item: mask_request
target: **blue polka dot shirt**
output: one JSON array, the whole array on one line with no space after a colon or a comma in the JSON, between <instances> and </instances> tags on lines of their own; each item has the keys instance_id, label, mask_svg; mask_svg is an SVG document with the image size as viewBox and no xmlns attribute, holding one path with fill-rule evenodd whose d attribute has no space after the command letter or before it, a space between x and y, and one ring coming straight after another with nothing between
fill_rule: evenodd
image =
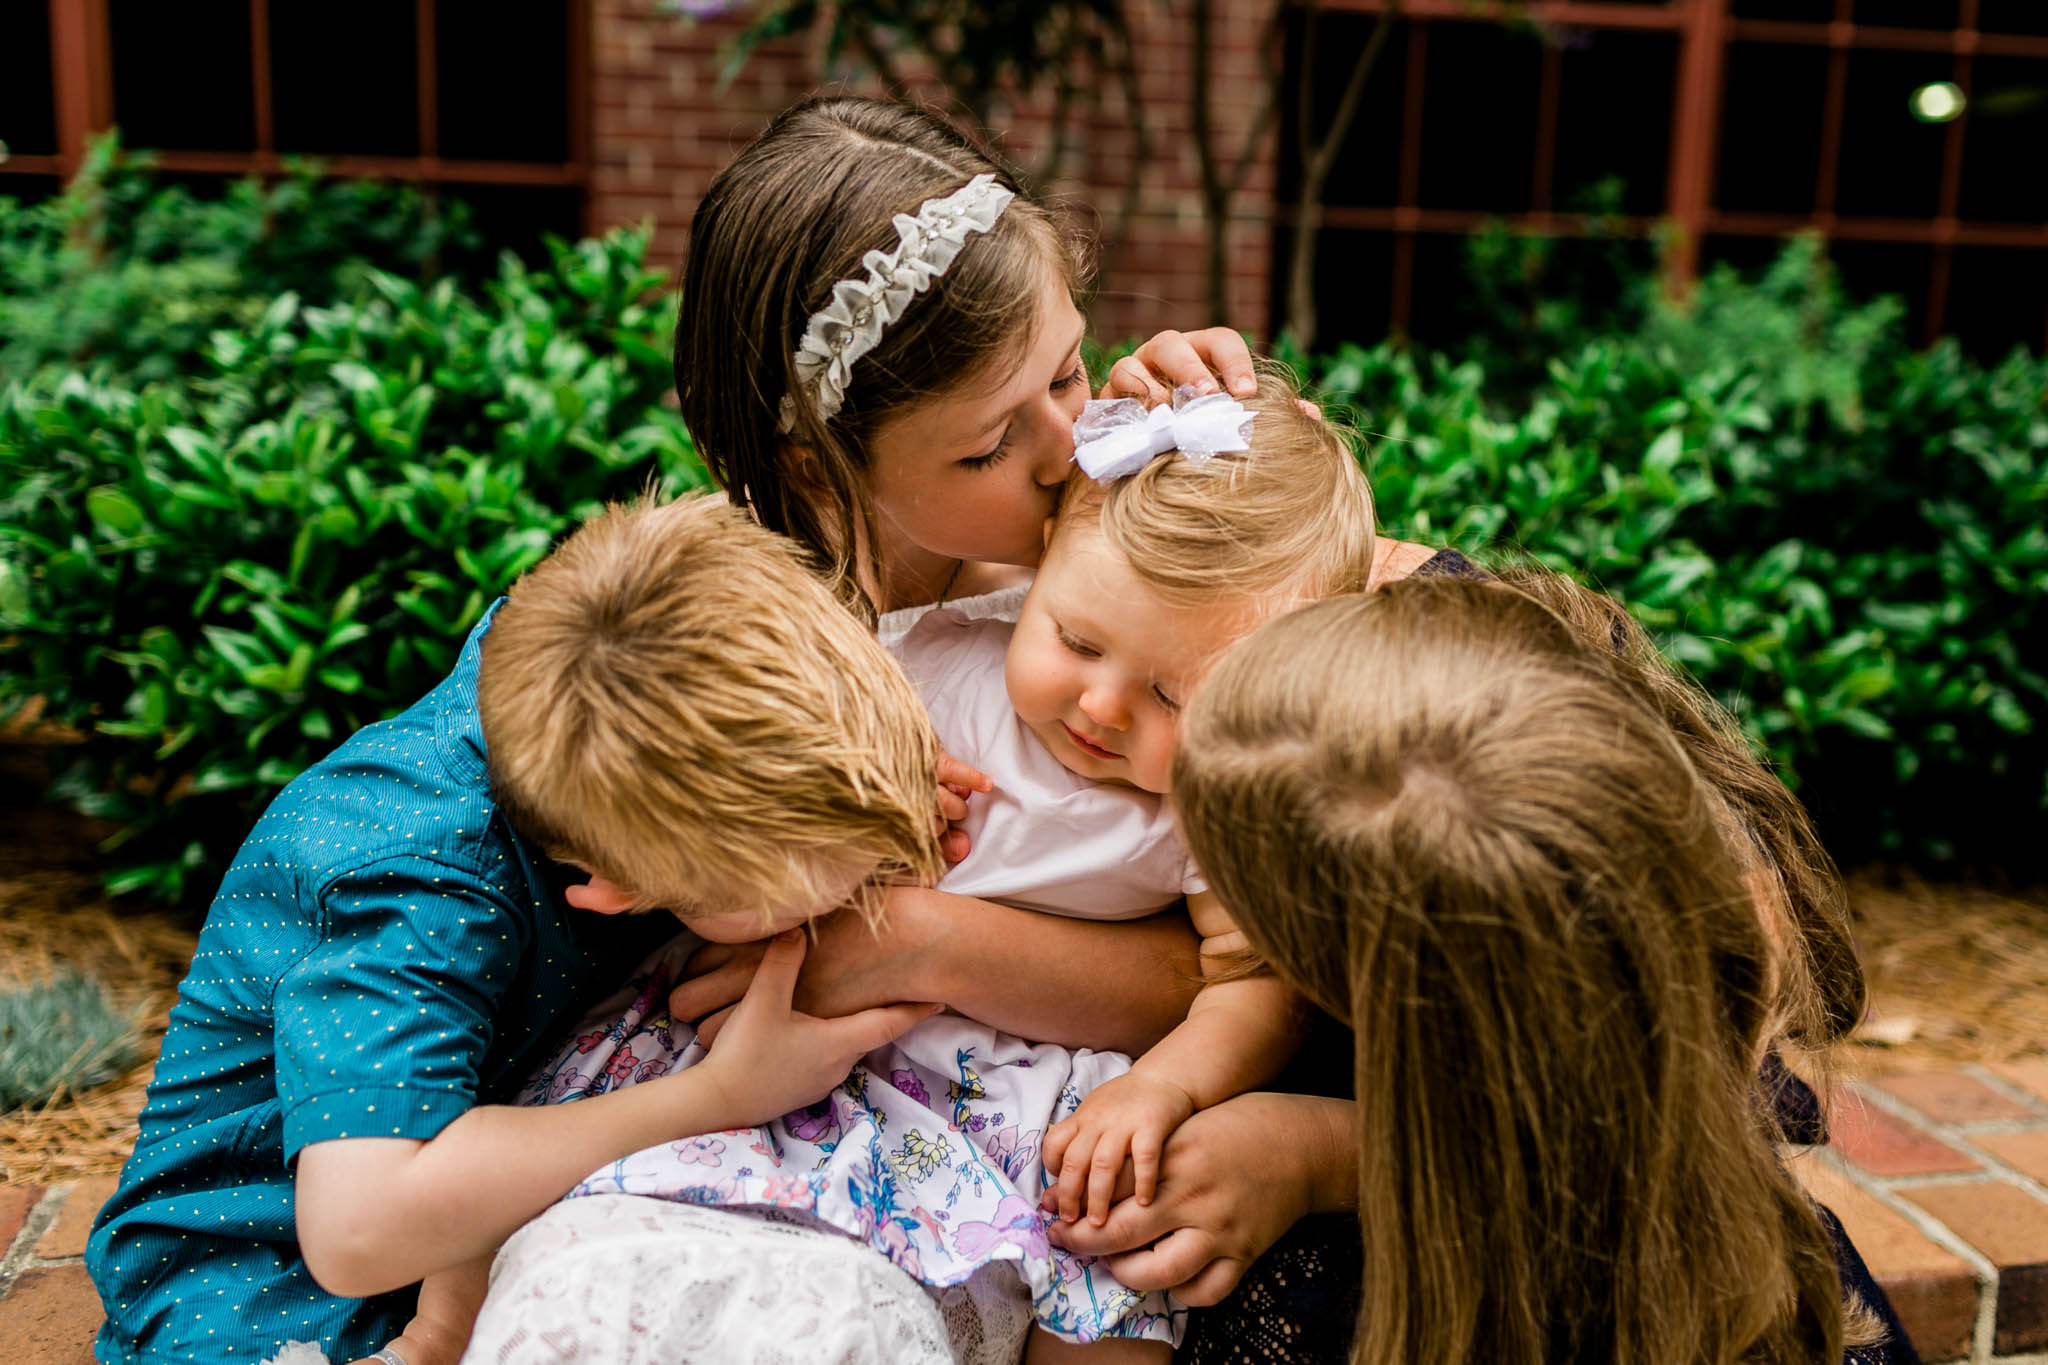
<instances>
[{"instance_id":1,"label":"blue polka dot shirt","mask_svg":"<svg viewBox=\"0 0 2048 1365\"><path fill-rule=\"evenodd\" d=\"M411 1318L412 1290L357 1301L326 1294L309 1275L296 1242L291 1161L305 1144L340 1138L430 1138L475 1104L506 1101L573 1015L621 976L664 930L647 919L584 916L560 902L564 870L524 849L489 799L476 697L478 647L496 607L469 637L451 676L404 714L363 729L279 793L235 859L210 910L163 1043L136 1147L91 1234L86 1262L109 1315L95 1348L101 1362L260 1361L290 1339L318 1343L338 1362L369 1354Z\"/></svg>"}]
</instances>

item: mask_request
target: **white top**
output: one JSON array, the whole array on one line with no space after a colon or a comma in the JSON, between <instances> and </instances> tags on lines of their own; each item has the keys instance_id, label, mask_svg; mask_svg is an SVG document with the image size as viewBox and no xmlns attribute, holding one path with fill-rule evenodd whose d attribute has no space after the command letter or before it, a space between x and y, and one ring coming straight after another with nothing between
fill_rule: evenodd
<instances>
[{"instance_id":1,"label":"white top","mask_svg":"<svg viewBox=\"0 0 2048 1365\"><path fill-rule=\"evenodd\" d=\"M1097 783L1063 767L1011 708L1004 682L1004 657L1025 590L1016 588L929 610L891 613L881 622L881 638L894 652L927 706L943 750L989 775L995 790L972 795L964 828L971 840L971 853L940 878L939 889L1037 910L1090 919L1131 919L1154 913L1186 894L1207 889L1181 841L1164 797L1149 792Z\"/></svg>"}]
</instances>

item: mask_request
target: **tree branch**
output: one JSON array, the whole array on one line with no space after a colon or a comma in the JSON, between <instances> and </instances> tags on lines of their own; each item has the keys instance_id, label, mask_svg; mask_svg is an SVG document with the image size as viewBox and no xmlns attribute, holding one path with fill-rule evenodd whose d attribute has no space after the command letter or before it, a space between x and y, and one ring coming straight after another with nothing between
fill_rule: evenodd
<instances>
[{"instance_id":1,"label":"tree branch","mask_svg":"<svg viewBox=\"0 0 2048 1365\"><path fill-rule=\"evenodd\" d=\"M1304 79L1297 143L1303 167L1291 240L1286 330L1304 351L1314 345L1317 327L1314 287L1316 240L1325 185L1357 114L1368 79L1386 45L1400 10L1399 0L1391 0L1376 20L1370 37L1354 63L1328 129L1319 140L1314 136L1312 103ZM1315 11L1309 15L1312 36Z\"/></svg>"}]
</instances>

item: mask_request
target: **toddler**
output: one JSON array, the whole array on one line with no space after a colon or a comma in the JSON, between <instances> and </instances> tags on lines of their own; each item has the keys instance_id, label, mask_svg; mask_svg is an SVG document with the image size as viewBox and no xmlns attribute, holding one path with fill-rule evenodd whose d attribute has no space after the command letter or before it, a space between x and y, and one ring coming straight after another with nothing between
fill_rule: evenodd
<instances>
[{"instance_id":1,"label":"toddler","mask_svg":"<svg viewBox=\"0 0 2048 1365\"><path fill-rule=\"evenodd\" d=\"M298 1340L345 1361L382 1348L425 1353L434 1344L399 1334L414 1310L413 1282L475 1261L599 1164L668 1137L760 1120L824 1093L856 1058L930 1012L914 1005L819 1021L789 1008L802 941L777 940L712 1061L698 1071L568 1110L505 1104L590 997L656 943L656 920L574 914L571 882L599 870L641 907L662 907L714 934L731 906L746 906L750 935L773 931L841 903L879 876L936 874L933 737L899 668L779 538L730 508L703 503L612 509L585 526L484 615L447 680L401 716L366 727L288 785L270 805L226 875L173 1010L134 1152L92 1232L85 1261L109 1312L95 1350L101 1362L257 1361ZM458 1336L469 1305L422 1299L419 1333Z\"/></svg>"},{"instance_id":2,"label":"toddler","mask_svg":"<svg viewBox=\"0 0 2048 1365\"><path fill-rule=\"evenodd\" d=\"M1204 945L1206 981L1184 1023L1134 1063L1117 1054L1030 1043L949 1013L869 1057L829 1099L760 1129L666 1143L612 1163L578 1185L575 1195L627 1194L792 1212L863 1240L934 1289L1010 1275L1028 1288L1036 1321L1028 1358L1049 1358L1074 1341L1165 1357L1183 1313L1167 1300L1122 1289L1096 1264L1049 1245L1042 1162L1057 1171L1059 1216L1102 1218L1128 1156L1141 1200L1152 1196L1164 1137L1192 1112L1271 1079L1296 1043L1295 1005L1272 978L1246 969L1241 940L1181 846L1166 799L1177 714L1218 651L1265 619L1306 601L1363 587L1374 549L1370 493L1339 432L1301 411L1291 385L1269 376L1248 408L1217 394L1152 411L1131 400L1091 405L1076 434L1078 471L1047 531L1050 543L1013 626L1017 591L882 624L931 713L943 748L983 769L994 783L964 821L972 849L940 882L967 933L979 899L1096 920L1146 916L1185 896ZM625 1017L599 1018L528 1091L531 1100L585 1097L690 1064L701 1054L692 1033L663 1012L672 966L689 952L683 944L644 977Z\"/></svg>"}]
</instances>

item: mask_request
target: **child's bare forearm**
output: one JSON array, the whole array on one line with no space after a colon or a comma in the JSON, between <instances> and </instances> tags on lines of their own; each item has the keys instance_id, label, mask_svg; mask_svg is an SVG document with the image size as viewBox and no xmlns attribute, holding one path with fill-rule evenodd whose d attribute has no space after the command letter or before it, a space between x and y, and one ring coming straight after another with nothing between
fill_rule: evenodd
<instances>
[{"instance_id":1,"label":"child's bare forearm","mask_svg":"<svg viewBox=\"0 0 2048 1365\"><path fill-rule=\"evenodd\" d=\"M1274 977L1264 975L1211 983L1203 987L1184 1022L1134 1064L1133 1071L1169 1081L1185 1091L1198 1111L1268 1083L1283 1069L1300 1043L1302 1028L1298 1002L1293 993Z\"/></svg>"},{"instance_id":2,"label":"child's bare forearm","mask_svg":"<svg viewBox=\"0 0 2048 1365\"><path fill-rule=\"evenodd\" d=\"M431 1274L422 1281L415 1316L399 1336L387 1346L409 1365L457 1365L466 1347L480 1309L488 1291L492 1255L486 1255L461 1265Z\"/></svg>"},{"instance_id":3,"label":"child's bare forearm","mask_svg":"<svg viewBox=\"0 0 2048 1365\"><path fill-rule=\"evenodd\" d=\"M1196 988L1196 937L1184 914L1168 912L1138 920L1109 923L1074 919L936 891L921 891L919 961L912 973L929 991L916 997L943 1001L950 1009L985 1024L1038 1042L1140 1053L1154 1045L1185 1017Z\"/></svg>"},{"instance_id":4,"label":"child's bare forearm","mask_svg":"<svg viewBox=\"0 0 2048 1365\"><path fill-rule=\"evenodd\" d=\"M699 1068L571 1104L538 1107L480 1106L457 1118L430 1141L346 1139L309 1145L299 1156L297 1179L297 1217L301 1246L314 1277L331 1292L355 1298L384 1292L490 1254L516 1229L596 1169L642 1148L682 1136L725 1128L746 1121L710 1074Z\"/></svg>"},{"instance_id":5,"label":"child's bare forearm","mask_svg":"<svg viewBox=\"0 0 2048 1365\"><path fill-rule=\"evenodd\" d=\"M748 988L711 1055L687 1070L570 1104L532 1107L482 1106L463 1113L430 1140L350 1138L312 1144L299 1153L296 1190L299 1241L306 1265L325 1289L345 1297L362 1297L408 1284L488 1253L524 1222L593 1171L643 1148L676 1138L753 1124L815 1100L843 1078L856 1059L932 1016L929 1004L901 1004L825 1020L794 1010L790 1001L806 951L802 935L792 930L769 940Z\"/></svg>"}]
</instances>

